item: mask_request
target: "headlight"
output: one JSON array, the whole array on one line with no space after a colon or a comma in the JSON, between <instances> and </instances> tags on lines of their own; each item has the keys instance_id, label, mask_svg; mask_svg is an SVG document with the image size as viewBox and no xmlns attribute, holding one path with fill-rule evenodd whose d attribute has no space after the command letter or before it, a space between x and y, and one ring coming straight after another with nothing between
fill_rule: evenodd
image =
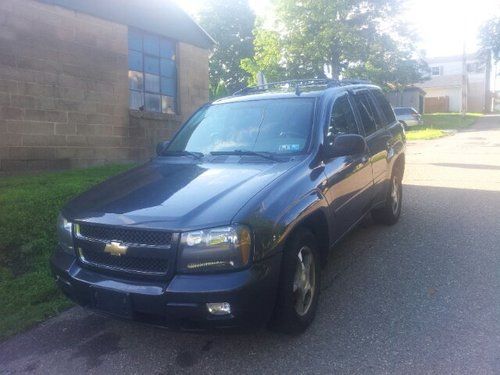
<instances>
[{"instance_id":1,"label":"headlight","mask_svg":"<svg viewBox=\"0 0 500 375\"><path fill-rule=\"evenodd\" d=\"M66 220L60 213L57 220L57 231L58 241L60 246L62 250L70 254L74 255L73 243L72 228L72 223Z\"/></svg>"},{"instance_id":2,"label":"headlight","mask_svg":"<svg viewBox=\"0 0 500 375\"><path fill-rule=\"evenodd\" d=\"M248 265L250 259L252 242L249 227L239 225L181 233L178 267L178 272L188 273L211 272L218 271L235 270L243 268Z\"/></svg>"}]
</instances>

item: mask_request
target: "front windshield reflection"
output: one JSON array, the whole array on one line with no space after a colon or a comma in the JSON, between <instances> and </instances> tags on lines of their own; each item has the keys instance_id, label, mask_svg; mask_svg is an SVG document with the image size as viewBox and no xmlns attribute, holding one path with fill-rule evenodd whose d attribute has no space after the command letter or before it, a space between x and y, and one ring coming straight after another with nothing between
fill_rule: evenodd
<instances>
[{"instance_id":1,"label":"front windshield reflection","mask_svg":"<svg viewBox=\"0 0 500 375\"><path fill-rule=\"evenodd\" d=\"M186 151L207 154L211 152L230 151L242 151L263 152L281 154L299 153L304 151L309 141L311 130L314 102L314 98L290 98L286 99L271 99L219 104L211 105L202 109L194 115L173 140L166 151L166 154Z\"/></svg>"}]
</instances>

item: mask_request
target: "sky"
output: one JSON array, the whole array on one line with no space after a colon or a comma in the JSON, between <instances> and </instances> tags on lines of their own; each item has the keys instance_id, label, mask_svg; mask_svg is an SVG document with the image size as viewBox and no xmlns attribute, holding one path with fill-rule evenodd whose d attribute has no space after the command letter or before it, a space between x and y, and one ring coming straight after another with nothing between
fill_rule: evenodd
<instances>
[{"instance_id":1,"label":"sky","mask_svg":"<svg viewBox=\"0 0 500 375\"><path fill-rule=\"evenodd\" d=\"M417 42L418 50L424 50L427 57L448 56L462 54L464 38L467 52L471 53L476 51L478 47L477 38L477 33L481 24L486 20L495 15L500 15L500 0L403 0L406 10L403 15L403 19L415 30L419 38ZM265 16L272 13L271 0L249 0L250 5L258 16ZM203 5L204 0L176 0L179 5L193 16Z\"/></svg>"}]
</instances>

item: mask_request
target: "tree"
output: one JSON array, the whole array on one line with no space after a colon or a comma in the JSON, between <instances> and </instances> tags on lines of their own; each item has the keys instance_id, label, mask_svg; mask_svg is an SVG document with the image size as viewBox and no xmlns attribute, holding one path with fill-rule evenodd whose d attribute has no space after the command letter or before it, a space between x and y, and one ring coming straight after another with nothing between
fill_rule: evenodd
<instances>
[{"instance_id":1,"label":"tree","mask_svg":"<svg viewBox=\"0 0 500 375\"><path fill-rule=\"evenodd\" d=\"M481 28L479 32L479 40L480 48L478 52L478 57L483 63L486 71L485 100L485 106L484 111L487 113L491 111L491 96L492 94L490 86L491 64L492 60L496 61L500 61L500 17L496 17L487 21Z\"/></svg>"},{"instance_id":2,"label":"tree","mask_svg":"<svg viewBox=\"0 0 500 375\"><path fill-rule=\"evenodd\" d=\"M246 64L252 61L245 61L244 68L253 73L257 70L276 72L278 77L309 78L330 78L350 77L365 78L386 86L396 85L402 82L413 83L422 80L426 64L413 58L413 36L404 25L395 21L399 10L399 0L276 0L277 29L279 33L257 29L255 33L255 55L252 64Z\"/></svg>"},{"instance_id":3,"label":"tree","mask_svg":"<svg viewBox=\"0 0 500 375\"><path fill-rule=\"evenodd\" d=\"M258 72L263 72L266 78L269 82L282 80L286 78L286 71L282 63L282 41L279 33L273 30L268 30L262 27L262 23L259 19L254 30L254 56L250 58L246 58L241 61L241 68L251 75L248 80L248 85L256 84L257 80L256 77Z\"/></svg>"},{"instance_id":4,"label":"tree","mask_svg":"<svg viewBox=\"0 0 500 375\"><path fill-rule=\"evenodd\" d=\"M253 36L252 32L255 21L255 16L248 3L248 0L208 0L204 8L199 15L199 20L200 24L215 40L217 44L214 48L209 64L209 70L211 93L232 92L244 86L249 78L249 73L244 70L240 67L241 60L253 56Z\"/></svg>"},{"instance_id":5,"label":"tree","mask_svg":"<svg viewBox=\"0 0 500 375\"><path fill-rule=\"evenodd\" d=\"M487 21L481 28L479 34L480 48L480 52L484 56L493 57L496 61L500 61L500 17L496 17Z\"/></svg>"}]
</instances>

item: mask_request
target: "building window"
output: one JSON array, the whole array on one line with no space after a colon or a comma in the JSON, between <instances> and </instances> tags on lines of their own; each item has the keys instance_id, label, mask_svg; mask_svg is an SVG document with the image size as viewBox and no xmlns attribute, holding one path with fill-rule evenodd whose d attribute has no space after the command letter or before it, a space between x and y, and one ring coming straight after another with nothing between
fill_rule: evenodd
<instances>
[{"instance_id":1,"label":"building window","mask_svg":"<svg viewBox=\"0 0 500 375\"><path fill-rule=\"evenodd\" d=\"M431 75L433 76L437 76L441 75L441 67L437 66L433 66L435 67L431 67Z\"/></svg>"},{"instance_id":2,"label":"building window","mask_svg":"<svg viewBox=\"0 0 500 375\"><path fill-rule=\"evenodd\" d=\"M155 35L136 30L129 30L128 35L128 51L129 85L130 94L129 99L129 105L131 109L142 110L150 112L168 113L172 114L176 113L177 76L176 61L176 46L174 42L168 39Z\"/></svg>"}]
</instances>

